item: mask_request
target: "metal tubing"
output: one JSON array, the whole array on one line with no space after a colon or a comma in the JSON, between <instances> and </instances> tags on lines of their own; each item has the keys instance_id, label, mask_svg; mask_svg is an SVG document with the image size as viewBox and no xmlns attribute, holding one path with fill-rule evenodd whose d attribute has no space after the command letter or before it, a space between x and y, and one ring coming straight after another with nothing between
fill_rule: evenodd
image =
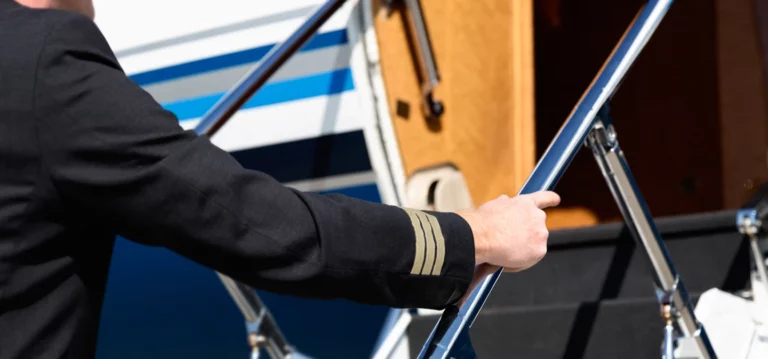
<instances>
[{"instance_id":1,"label":"metal tubing","mask_svg":"<svg viewBox=\"0 0 768 359\"><path fill-rule=\"evenodd\" d=\"M295 351L288 343L268 309L261 301L253 290L247 286L219 273L218 274L221 280L245 318L249 331L249 335L255 335L259 337L259 343L258 347L264 348L271 358L279 359L284 358L290 358Z\"/></svg>"},{"instance_id":2,"label":"metal tubing","mask_svg":"<svg viewBox=\"0 0 768 359\"><path fill-rule=\"evenodd\" d=\"M246 322L252 323L257 321L260 313L262 309L261 306L255 304L261 304L261 302L253 303L246 294L247 291L241 290L239 283L228 277L220 273L217 273L224 286L230 294L233 300L240 310L244 317Z\"/></svg>"},{"instance_id":3,"label":"metal tubing","mask_svg":"<svg viewBox=\"0 0 768 359\"><path fill-rule=\"evenodd\" d=\"M757 208L740 209L737 215L737 227L742 234L744 234L749 242L753 260L755 263L757 273L759 277L758 280L762 285L768 295L768 271L766 267L766 262L759 244L760 236L763 235L763 221L759 213L763 211L763 217L765 210L761 211Z\"/></svg>"},{"instance_id":4,"label":"metal tubing","mask_svg":"<svg viewBox=\"0 0 768 359\"><path fill-rule=\"evenodd\" d=\"M373 356L372 359L386 359L391 357L406 334L408 326L412 320L412 316L407 310L399 310L399 316L395 322L388 331L382 342L378 347Z\"/></svg>"},{"instance_id":5,"label":"metal tubing","mask_svg":"<svg viewBox=\"0 0 768 359\"><path fill-rule=\"evenodd\" d=\"M702 325L697 321L691 301L667 251L646 204L638 188L616 138L615 132L607 117L607 107L589 138L589 145L630 231L635 239L645 250L650 263L658 291L670 294L669 303L676 326L683 337L694 338L702 359L708 359L716 357Z\"/></svg>"},{"instance_id":6,"label":"metal tubing","mask_svg":"<svg viewBox=\"0 0 768 359\"><path fill-rule=\"evenodd\" d=\"M236 86L222 97L204 116L201 121L195 129L195 133L213 136L245 103L297 50L301 48L314 33L344 4L345 0L329 0L318 8L289 38L279 45L271 49L261 64L244 77Z\"/></svg>"},{"instance_id":7,"label":"metal tubing","mask_svg":"<svg viewBox=\"0 0 768 359\"><path fill-rule=\"evenodd\" d=\"M259 90L276 71L299 49L303 46L318 29L344 4L345 0L329 0L318 8L289 38L279 45L272 48L261 63L245 76L206 113L195 129L196 134L212 137L248 100L255 92ZM222 282L241 311L249 327L253 326L249 334L258 335L252 331L257 331L260 336L259 340L264 339L264 347L272 359L304 357L289 346L282 333L269 312L252 289L220 273L217 273ZM253 355L258 356L258 348L255 348Z\"/></svg>"},{"instance_id":8,"label":"metal tubing","mask_svg":"<svg viewBox=\"0 0 768 359\"><path fill-rule=\"evenodd\" d=\"M662 359L674 359L674 328L671 324L667 324L664 328L664 341L662 347Z\"/></svg>"},{"instance_id":9,"label":"metal tubing","mask_svg":"<svg viewBox=\"0 0 768 359\"><path fill-rule=\"evenodd\" d=\"M635 60L665 15L673 0L651 0L643 7L625 33L552 142L521 190L520 194L553 189L580 147L584 142L595 121L597 111L608 101ZM460 308L452 307L446 309L422 349L419 358L448 358L448 354L455 354L453 350L460 338L468 338L468 328L475 319L503 270L500 269L482 280L474 289ZM452 355L457 359L472 357L471 355L462 356Z\"/></svg>"},{"instance_id":10,"label":"metal tubing","mask_svg":"<svg viewBox=\"0 0 768 359\"><path fill-rule=\"evenodd\" d=\"M419 59L421 69L424 77L423 82L422 89L423 95L431 94L434 88L439 82L439 75L433 53L428 31L425 24L424 18L419 0L405 0L409 15L411 25L415 33L417 47L420 54Z\"/></svg>"},{"instance_id":11,"label":"metal tubing","mask_svg":"<svg viewBox=\"0 0 768 359\"><path fill-rule=\"evenodd\" d=\"M758 237L755 235L750 235L749 237L751 252L752 250L753 260L755 261L755 265L760 278L760 281L765 288L767 294L768 292L768 272L766 269L766 261L759 246Z\"/></svg>"},{"instance_id":12,"label":"metal tubing","mask_svg":"<svg viewBox=\"0 0 768 359\"><path fill-rule=\"evenodd\" d=\"M440 81L440 77L434 55L433 49L420 0L403 0L409 21L409 30L415 49L418 53L416 57L420 71L422 99L422 110L426 119L431 121L440 118L445 110L442 102L434 98L434 90ZM391 10L397 0L384 0L384 2Z\"/></svg>"}]
</instances>

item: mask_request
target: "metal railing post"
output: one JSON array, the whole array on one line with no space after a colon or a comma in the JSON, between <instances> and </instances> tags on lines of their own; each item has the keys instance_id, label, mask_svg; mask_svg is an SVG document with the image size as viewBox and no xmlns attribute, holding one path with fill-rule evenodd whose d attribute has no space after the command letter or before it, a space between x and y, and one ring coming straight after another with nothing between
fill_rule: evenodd
<instances>
[{"instance_id":1,"label":"metal railing post","mask_svg":"<svg viewBox=\"0 0 768 359\"><path fill-rule=\"evenodd\" d=\"M279 68L312 37L321 26L344 4L346 0L330 0L318 7L296 31L282 43L272 48L261 63L247 74L206 113L194 130L197 134L213 137L252 96L258 91ZM252 358L258 357L260 349L264 348L272 359L282 359L303 357L290 346L266 307L260 300L253 289L222 274L217 273L246 320L249 343L253 349Z\"/></svg>"},{"instance_id":2,"label":"metal railing post","mask_svg":"<svg viewBox=\"0 0 768 359\"><path fill-rule=\"evenodd\" d=\"M554 189L557 183L580 148L585 142L598 121L598 113L608 103L631 66L666 14L673 0L650 0L639 12L624 34L551 143L520 192L522 194ZM504 270L500 269L485 278L472 291L460 307L449 307L443 313L420 352L419 358L462 359L477 358L469 338L469 329ZM699 327L690 307L684 305L681 282L669 283L667 274L674 273L677 278L662 242L651 236L639 238L651 247L661 249L657 251L647 251L649 258L654 265L655 282L662 284L661 289L673 292L675 298L674 302L684 307L685 314L677 322L683 335L699 335L689 330ZM709 342L702 330L697 342L702 343L703 351L700 355L704 358L712 358ZM625 218L629 224L637 226L639 222L634 218ZM638 218L651 221L649 217Z\"/></svg>"}]
</instances>

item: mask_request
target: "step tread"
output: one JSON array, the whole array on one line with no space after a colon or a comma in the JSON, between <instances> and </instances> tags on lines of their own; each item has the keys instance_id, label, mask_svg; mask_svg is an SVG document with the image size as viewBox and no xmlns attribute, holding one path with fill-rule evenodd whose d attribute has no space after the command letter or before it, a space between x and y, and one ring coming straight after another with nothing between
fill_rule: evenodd
<instances>
[{"instance_id":1,"label":"step tread","mask_svg":"<svg viewBox=\"0 0 768 359\"><path fill-rule=\"evenodd\" d=\"M479 358L627 358L659 358L663 327L657 302L651 299L634 298L536 307L530 311L519 308L499 308L481 312L471 329L470 335ZM422 316L414 318L408 330L411 355L416 356L437 321L438 316ZM697 294L691 297L694 301L698 298Z\"/></svg>"},{"instance_id":2,"label":"step tread","mask_svg":"<svg viewBox=\"0 0 768 359\"><path fill-rule=\"evenodd\" d=\"M629 233L619 224L605 224L591 227L551 232L548 254L540 263L521 273L504 273L485 304L486 309L509 306L523 306L574 303L616 298L654 298L655 294L650 270L644 250L636 245ZM702 292L714 287L727 291L733 291L743 288L747 282L749 270L748 244L735 229L735 211L723 211L696 216L692 215L672 218L683 222L677 223L667 218L658 220L660 231L676 268L680 274L689 292ZM693 227L697 220L702 226Z\"/></svg>"}]
</instances>

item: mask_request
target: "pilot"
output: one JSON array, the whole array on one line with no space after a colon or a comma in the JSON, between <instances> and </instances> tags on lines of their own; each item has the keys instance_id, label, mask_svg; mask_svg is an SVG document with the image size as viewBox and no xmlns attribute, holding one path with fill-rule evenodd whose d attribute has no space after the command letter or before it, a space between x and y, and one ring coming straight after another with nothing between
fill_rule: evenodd
<instances>
[{"instance_id":1,"label":"pilot","mask_svg":"<svg viewBox=\"0 0 768 359\"><path fill-rule=\"evenodd\" d=\"M509 198L505 194L473 210L456 213L425 211L367 202L336 194L305 193L286 187L264 173L243 168L230 154L213 145L207 138L181 128L177 118L127 77L94 21L92 0L0 0L0 358L93 358L98 322L115 235L148 245L161 246L251 286L278 293L311 298L343 298L362 303L400 307L441 309L459 302L479 276L498 267L517 272L531 267L545 256L548 233L543 209L560 203L557 193L541 192Z\"/></svg>"}]
</instances>

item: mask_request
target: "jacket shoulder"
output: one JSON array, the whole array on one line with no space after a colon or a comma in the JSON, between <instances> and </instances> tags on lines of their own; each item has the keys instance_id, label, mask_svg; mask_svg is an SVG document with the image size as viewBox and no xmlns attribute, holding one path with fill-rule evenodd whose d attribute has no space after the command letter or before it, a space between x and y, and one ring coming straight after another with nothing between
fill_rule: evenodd
<instances>
[{"instance_id":1,"label":"jacket shoulder","mask_svg":"<svg viewBox=\"0 0 768 359\"><path fill-rule=\"evenodd\" d=\"M97 61L115 68L119 67L112 52L97 26L91 19L83 15L68 11L26 8L11 1L12 5L0 0L0 66L0 82L15 89L0 98L0 117L10 109L16 112L27 111L42 106L36 95L42 91L40 84L42 80L47 80L56 75L51 69L67 60ZM76 67L67 71L77 71L81 69Z\"/></svg>"},{"instance_id":2,"label":"jacket shoulder","mask_svg":"<svg viewBox=\"0 0 768 359\"><path fill-rule=\"evenodd\" d=\"M70 42L93 42L99 46L107 41L94 21L86 16L75 12L53 9L32 9L21 6L0 12L0 43L17 43L24 46L30 50L45 46L47 42L63 41ZM24 39L23 43L17 39Z\"/></svg>"},{"instance_id":3,"label":"jacket shoulder","mask_svg":"<svg viewBox=\"0 0 768 359\"><path fill-rule=\"evenodd\" d=\"M10 60L18 60L19 58L28 63L31 58L42 51L48 44L57 42L80 43L91 43L96 46L103 48L106 42L97 26L90 18L74 12L51 9L32 9L18 5L0 12L0 53L7 54L18 54L19 56Z\"/></svg>"}]
</instances>

